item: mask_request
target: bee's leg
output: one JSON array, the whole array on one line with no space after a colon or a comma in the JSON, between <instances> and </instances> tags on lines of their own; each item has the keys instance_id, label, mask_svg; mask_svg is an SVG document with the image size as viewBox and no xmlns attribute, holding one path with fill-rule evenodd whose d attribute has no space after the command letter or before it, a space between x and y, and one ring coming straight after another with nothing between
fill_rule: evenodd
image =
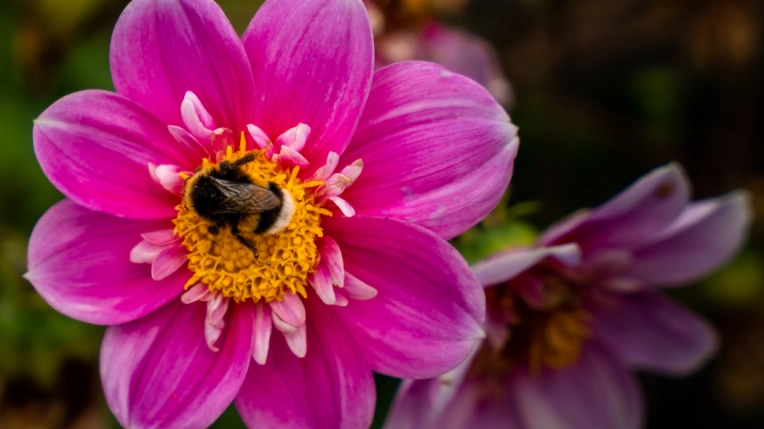
<instances>
[{"instance_id":1,"label":"bee's leg","mask_svg":"<svg viewBox=\"0 0 764 429\"><path fill-rule=\"evenodd\" d=\"M220 228L224 226L226 222L226 218L218 218L220 219L216 219L214 225L209 226L207 229L209 233L213 235L213 236L218 234L220 229Z\"/></svg>"},{"instance_id":2,"label":"bee's leg","mask_svg":"<svg viewBox=\"0 0 764 429\"><path fill-rule=\"evenodd\" d=\"M230 168L235 168L248 163L254 161L256 158L255 154L251 153L250 153L231 164L230 163ZM222 167L222 162L221 165Z\"/></svg>"},{"instance_id":3,"label":"bee's leg","mask_svg":"<svg viewBox=\"0 0 764 429\"><path fill-rule=\"evenodd\" d=\"M219 163L220 172L224 174L229 172L233 169L232 165L230 161L224 160Z\"/></svg>"},{"instance_id":4,"label":"bee's leg","mask_svg":"<svg viewBox=\"0 0 764 429\"><path fill-rule=\"evenodd\" d=\"M259 253L256 246L240 234L238 227L235 223L231 230L232 235L243 245L252 251L255 259L259 259Z\"/></svg>"}]
</instances>

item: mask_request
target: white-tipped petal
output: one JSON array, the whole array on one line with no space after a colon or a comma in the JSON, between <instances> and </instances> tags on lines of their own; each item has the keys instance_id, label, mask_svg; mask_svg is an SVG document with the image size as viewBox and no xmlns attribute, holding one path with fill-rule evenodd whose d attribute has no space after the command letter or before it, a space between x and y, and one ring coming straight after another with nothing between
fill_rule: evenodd
<instances>
[{"instance_id":1,"label":"white-tipped petal","mask_svg":"<svg viewBox=\"0 0 764 429\"><path fill-rule=\"evenodd\" d=\"M247 125L247 130L257 146L261 149L265 149L271 145L271 141L265 132L262 129L252 124Z\"/></svg>"},{"instance_id":2,"label":"white-tipped petal","mask_svg":"<svg viewBox=\"0 0 764 429\"><path fill-rule=\"evenodd\" d=\"M317 170L314 174L311 179L312 180L326 181L332 174L336 168L338 164L339 160L339 155L334 152L330 152L327 157L327 161L325 165Z\"/></svg>"},{"instance_id":3,"label":"white-tipped petal","mask_svg":"<svg viewBox=\"0 0 764 429\"><path fill-rule=\"evenodd\" d=\"M291 325L280 318L277 313L273 312L271 314L273 325L278 330L286 335L289 334L293 334L297 331L297 327Z\"/></svg>"},{"instance_id":4,"label":"white-tipped petal","mask_svg":"<svg viewBox=\"0 0 764 429\"><path fill-rule=\"evenodd\" d=\"M190 151L197 151L200 147L203 151L207 151L206 147L199 142L196 138L185 129L181 127L173 125L169 125L168 130L178 143L186 147ZM207 142L205 139L205 143Z\"/></svg>"},{"instance_id":5,"label":"white-tipped petal","mask_svg":"<svg viewBox=\"0 0 764 429\"><path fill-rule=\"evenodd\" d=\"M290 148L299 153L304 147L311 130L309 126L300 122L297 126L285 131L282 135L277 138L275 145L279 147L285 146Z\"/></svg>"},{"instance_id":6,"label":"white-tipped petal","mask_svg":"<svg viewBox=\"0 0 764 429\"><path fill-rule=\"evenodd\" d=\"M306 325L304 324L296 328L296 332L292 334L284 334L287 344L290 349L297 357L301 358L305 357L307 350L307 336Z\"/></svg>"},{"instance_id":7,"label":"white-tipped petal","mask_svg":"<svg viewBox=\"0 0 764 429\"><path fill-rule=\"evenodd\" d=\"M160 165L156 165L150 162L148 166L150 174L154 181L158 183L164 189L176 195L180 195L183 189L184 182L179 173L183 170L179 166L164 164Z\"/></svg>"},{"instance_id":8,"label":"white-tipped petal","mask_svg":"<svg viewBox=\"0 0 764 429\"><path fill-rule=\"evenodd\" d=\"M344 265L341 250L335 240L330 237L323 237L318 244L321 261L322 261L326 264L330 273L332 283L340 287L344 287Z\"/></svg>"},{"instance_id":9,"label":"white-tipped petal","mask_svg":"<svg viewBox=\"0 0 764 429\"><path fill-rule=\"evenodd\" d=\"M165 246L170 244L174 244L182 239L176 235L172 229L165 229L141 234L142 238L150 243L161 246Z\"/></svg>"},{"instance_id":10,"label":"white-tipped petal","mask_svg":"<svg viewBox=\"0 0 764 429\"><path fill-rule=\"evenodd\" d=\"M132 263L147 263L151 264L156 258L167 246L163 245L158 245L145 240L140 242L132 248L130 253L129 258Z\"/></svg>"},{"instance_id":11,"label":"white-tipped petal","mask_svg":"<svg viewBox=\"0 0 764 429\"><path fill-rule=\"evenodd\" d=\"M265 364L267 359L272 328L271 312L269 306L265 305L261 301L256 305L255 321L253 333L253 349L252 354L253 358L258 364L263 365Z\"/></svg>"},{"instance_id":12,"label":"white-tipped petal","mask_svg":"<svg viewBox=\"0 0 764 429\"><path fill-rule=\"evenodd\" d=\"M206 342L211 351L218 352L219 348L215 346L215 344L219 338L222 332L222 328L214 326L207 322L205 322L205 326L204 333Z\"/></svg>"},{"instance_id":13,"label":"white-tipped petal","mask_svg":"<svg viewBox=\"0 0 764 429\"><path fill-rule=\"evenodd\" d=\"M290 293L285 293L281 301L276 300L269 302L270 306L274 313L278 315L281 320L293 326L298 326L304 324L306 319L306 313L304 305L301 299L297 295Z\"/></svg>"},{"instance_id":14,"label":"white-tipped petal","mask_svg":"<svg viewBox=\"0 0 764 429\"><path fill-rule=\"evenodd\" d=\"M274 161L278 162L281 166L290 166L288 167L296 166L305 167L310 164L308 160L302 155L297 151L287 146L282 146L279 155L274 155Z\"/></svg>"},{"instance_id":15,"label":"white-tipped petal","mask_svg":"<svg viewBox=\"0 0 764 429\"><path fill-rule=\"evenodd\" d=\"M309 278L309 282L315 290L320 299L327 305L334 305L336 301L336 297L332 283L331 276L328 267L324 261L320 261L316 270Z\"/></svg>"},{"instance_id":16,"label":"white-tipped petal","mask_svg":"<svg viewBox=\"0 0 764 429\"><path fill-rule=\"evenodd\" d=\"M199 141L208 141L212 132L215 127L214 121L212 117L195 94L188 90L181 105L181 116L185 125L187 130Z\"/></svg>"},{"instance_id":17,"label":"white-tipped petal","mask_svg":"<svg viewBox=\"0 0 764 429\"><path fill-rule=\"evenodd\" d=\"M344 290L351 298L359 300L366 300L374 298L378 292L376 289L368 285L345 271L345 285Z\"/></svg>"},{"instance_id":18,"label":"white-tipped petal","mask_svg":"<svg viewBox=\"0 0 764 429\"><path fill-rule=\"evenodd\" d=\"M200 282L196 284L183 293L181 297L181 301L186 304L188 304L199 301L209 301L213 298L213 294L209 290L208 286Z\"/></svg>"},{"instance_id":19,"label":"white-tipped petal","mask_svg":"<svg viewBox=\"0 0 764 429\"><path fill-rule=\"evenodd\" d=\"M354 161L351 165L344 167L340 174L348 178L349 182L346 186L350 186L360 175L363 169L364 165L362 160L360 159Z\"/></svg>"},{"instance_id":20,"label":"white-tipped petal","mask_svg":"<svg viewBox=\"0 0 764 429\"><path fill-rule=\"evenodd\" d=\"M212 325L220 328L224 327L224 318L229 306L230 299L221 295L223 294L217 294L223 298L219 300L215 299L215 300L208 301L208 308L207 321ZM215 302L215 305L211 307L210 304Z\"/></svg>"},{"instance_id":21,"label":"white-tipped petal","mask_svg":"<svg viewBox=\"0 0 764 429\"><path fill-rule=\"evenodd\" d=\"M340 291L335 291L336 301L335 299L335 304L336 306L345 307L349 304L349 301L347 297Z\"/></svg>"},{"instance_id":22,"label":"white-tipped petal","mask_svg":"<svg viewBox=\"0 0 764 429\"><path fill-rule=\"evenodd\" d=\"M340 210L344 216L349 217L353 217L356 213L354 208L345 200L340 197L331 197L329 198Z\"/></svg>"}]
</instances>

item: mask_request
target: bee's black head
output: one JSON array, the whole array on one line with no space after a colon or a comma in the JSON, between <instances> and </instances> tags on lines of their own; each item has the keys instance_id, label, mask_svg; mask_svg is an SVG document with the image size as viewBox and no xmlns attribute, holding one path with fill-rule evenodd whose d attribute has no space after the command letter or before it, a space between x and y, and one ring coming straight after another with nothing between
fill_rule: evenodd
<instances>
[{"instance_id":1,"label":"bee's black head","mask_svg":"<svg viewBox=\"0 0 764 429\"><path fill-rule=\"evenodd\" d=\"M192 186L188 194L194 209L200 216L210 218L220 206L223 202L225 197L223 193L209 176L202 176L193 182Z\"/></svg>"}]
</instances>

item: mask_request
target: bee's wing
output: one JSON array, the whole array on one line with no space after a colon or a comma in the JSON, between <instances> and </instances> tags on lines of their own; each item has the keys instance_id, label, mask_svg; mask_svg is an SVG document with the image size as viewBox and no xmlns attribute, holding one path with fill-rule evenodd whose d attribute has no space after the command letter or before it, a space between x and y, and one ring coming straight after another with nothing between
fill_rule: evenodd
<instances>
[{"instance_id":1,"label":"bee's wing","mask_svg":"<svg viewBox=\"0 0 764 429\"><path fill-rule=\"evenodd\" d=\"M225 198L214 213L217 214L225 214L229 213L250 214L262 213L280 206L281 202L278 196L266 188L252 184L235 182L220 179L213 177L209 177L223 194Z\"/></svg>"}]
</instances>

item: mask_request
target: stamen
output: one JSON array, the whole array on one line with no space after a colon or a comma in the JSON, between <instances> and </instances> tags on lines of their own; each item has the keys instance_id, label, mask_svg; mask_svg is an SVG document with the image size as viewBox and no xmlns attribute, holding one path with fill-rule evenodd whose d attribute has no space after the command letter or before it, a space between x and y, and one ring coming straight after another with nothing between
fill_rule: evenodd
<instances>
[{"instance_id":1,"label":"stamen","mask_svg":"<svg viewBox=\"0 0 764 429\"><path fill-rule=\"evenodd\" d=\"M583 342L591 337L591 332L587 326L590 316L586 311L579 309L568 311L558 311L551 314L543 327L538 331L538 335L531 343L528 353L528 365L532 374L538 374L544 366L556 370L564 369L579 360Z\"/></svg>"},{"instance_id":2,"label":"stamen","mask_svg":"<svg viewBox=\"0 0 764 429\"><path fill-rule=\"evenodd\" d=\"M544 369L563 370L579 360L583 345L592 335L589 325L591 315L581 307L580 296L581 288L562 273L554 270L551 266L542 265L533 271L519 275L507 283L489 288L485 291L490 316L487 325L489 340L478 355L470 372L473 376L490 377L505 375L519 363L524 363L532 375L537 375Z\"/></svg>"}]
</instances>

